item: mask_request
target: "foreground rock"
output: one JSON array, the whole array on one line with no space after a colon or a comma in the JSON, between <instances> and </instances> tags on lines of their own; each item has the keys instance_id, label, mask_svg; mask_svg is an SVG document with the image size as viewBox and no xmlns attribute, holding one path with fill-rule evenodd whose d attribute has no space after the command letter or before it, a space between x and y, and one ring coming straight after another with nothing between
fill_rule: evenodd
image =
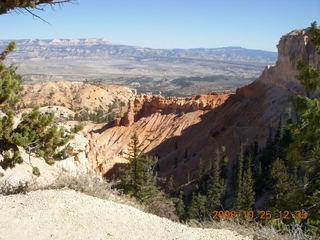
<instances>
[{"instance_id":1,"label":"foreground rock","mask_svg":"<svg viewBox=\"0 0 320 240\"><path fill-rule=\"evenodd\" d=\"M20 240L29 239L37 240L42 239L92 239L96 240L101 239L115 239L119 240L136 239L150 239L154 240L161 239L206 240L249 240L253 238L238 235L237 233L226 230L191 228L181 224L175 223L167 219L145 213L135 208L113 202L96 198L79 193L72 190L48 190L31 192L26 195L20 195L0 196L0 239Z\"/></svg>"}]
</instances>

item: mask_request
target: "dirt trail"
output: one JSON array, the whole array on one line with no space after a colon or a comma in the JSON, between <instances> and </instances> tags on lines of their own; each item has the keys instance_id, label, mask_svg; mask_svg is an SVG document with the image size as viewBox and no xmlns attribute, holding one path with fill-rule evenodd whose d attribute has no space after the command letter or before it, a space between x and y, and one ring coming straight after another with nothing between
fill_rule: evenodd
<instances>
[{"instance_id":1,"label":"dirt trail","mask_svg":"<svg viewBox=\"0 0 320 240\"><path fill-rule=\"evenodd\" d=\"M20 195L0 196L0 239L6 240L41 239L92 239L96 240L101 239L122 239L126 240L145 239L149 240L182 239L198 240L203 239L218 240L250 240L250 238L241 236L228 230L209 229L191 228L181 224L175 223L167 219L148 214L129 206L93 197L71 190L45 190L31 192L25 195Z\"/></svg>"}]
</instances>

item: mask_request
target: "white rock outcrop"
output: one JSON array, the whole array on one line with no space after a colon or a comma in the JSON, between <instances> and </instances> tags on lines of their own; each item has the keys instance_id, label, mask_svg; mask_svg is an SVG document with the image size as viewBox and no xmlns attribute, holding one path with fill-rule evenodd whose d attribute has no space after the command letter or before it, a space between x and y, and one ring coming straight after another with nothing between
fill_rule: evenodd
<instances>
[{"instance_id":1,"label":"white rock outcrop","mask_svg":"<svg viewBox=\"0 0 320 240\"><path fill-rule=\"evenodd\" d=\"M56 162L52 165L47 164L43 158L39 158L33 155L34 154L29 155L23 148L19 148L21 156L23 160L23 164L16 164L15 168L3 170L0 166L0 184L8 184L13 186L17 186L21 183L27 182L36 187L44 187L53 184L59 176L68 174L73 176L80 175L84 175L89 173L88 166L88 160L85 151L87 147L88 141L82 133L77 133L72 140L68 143L67 148L68 158L60 161ZM36 167L40 170L40 176L36 177L33 173L33 168ZM70 126L63 124L64 127L68 129ZM0 162L2 157L0 154Z\"/></svg>"}]
</instances>

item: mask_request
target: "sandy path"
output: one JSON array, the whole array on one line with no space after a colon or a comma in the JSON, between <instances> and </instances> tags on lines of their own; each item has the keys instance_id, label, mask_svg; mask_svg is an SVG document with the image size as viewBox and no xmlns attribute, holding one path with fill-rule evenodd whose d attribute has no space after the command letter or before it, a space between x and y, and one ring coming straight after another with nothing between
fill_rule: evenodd
<instances>
[{"instance_id":1,"label":"sandy path","mask_svg":"<svg viewBox=\"0 0 320 240\"><path fill-rule=\"evenodd\" d=\"M152 240L163 239L186 239L195 240L199 239L222 240L249 240L250 238L241 236L228 230L222 230L191 228L141 211L132 207L93 197L70 190L47 190L31 192L25 195L0 196L0 239L9 240L36 239L103 239L122 239L126 240L145 239Z\"/></svg>"}]
</instances>

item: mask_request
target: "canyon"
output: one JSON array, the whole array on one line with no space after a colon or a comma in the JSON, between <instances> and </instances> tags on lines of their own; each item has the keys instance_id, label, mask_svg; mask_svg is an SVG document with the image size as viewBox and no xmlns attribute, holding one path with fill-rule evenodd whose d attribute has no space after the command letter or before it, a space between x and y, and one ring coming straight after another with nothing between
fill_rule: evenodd
<instances>
[{"instance_id":1,"label":"canyon","mask_svg":"<svg viewBox=\"0 0 320 240\"><path fill-rule=\"evenodd\" d=\"M222 153L224 158L231 167L239 152L241 143L248 144L255 141L262 147L269 136L274 134L280 122L289 116L289 107L288 98L298 93L303 94L302 88L296 78L297 72L296 65L298 58L303 58L316 67L320 68L320 58L316 53L314 47L310 42L305 30L295 30L283 36L278 45L278 59L275 65L267 65L259 78L250 84L237 89L235 93L231 92L202 94L190 97L166 97L150 93L137 95L133 89L100 84L99 86L89 83L77 83L61 82L26 85L22 98L22 103L26 105L33 103L42 103L52 105L63 105L67 108L103 108L116 97L126 102L127 110L123 116L107 123L95 124L87 121L81 134L88 140L84 151L88 170L93 171L110 178L117 174L120 167L127 163L126 155L130 139L134 133L138 134L139 140L143 145L143 152L158 157L156 169L160 177L168 178L172 176L177 186L185 186L197 177L200 160L204 166L208 166L210 161L214 161L218 150ZM76 102L74 95L79 95Z\"/></svg>"},{"instance_id":2,"label":"canyon","mask_svg":"<svg viewBox=\"0 0 320 240\"><path fill-rule=\"evenodd\" d=\"M200 158L204 166L208 166L210 159L214 161L218 148L224 154L223 158L233 162L239 152L241 143L249 144L254 141L258 142L259 146L263 146L270 134L274 134L279 125L280 121L287 118L289 107L288 98L298 93L303 94L302 88L296 78L297 72L296 65L299 58L308 60L309 64L319 68L320 64L320 59L309 39L305 30L296 30L282 37L278 45L279 58L274 66L267 66L259 78L250 84L238 89L234 95L229 93L203 95L183 100L176 98L163 98L156 96L139 96L129 104L128 114L124 117L115 121L115 123L94 127L88 133L89 142L88 155L93 168L97 171L111 177L125 161L125 152L131 136L137 131L140 141L144 147L144 152L158 157L157 170L160 177L173 177L177 186L185 185L197 177Z\"/></svg>"}]
</instances>

